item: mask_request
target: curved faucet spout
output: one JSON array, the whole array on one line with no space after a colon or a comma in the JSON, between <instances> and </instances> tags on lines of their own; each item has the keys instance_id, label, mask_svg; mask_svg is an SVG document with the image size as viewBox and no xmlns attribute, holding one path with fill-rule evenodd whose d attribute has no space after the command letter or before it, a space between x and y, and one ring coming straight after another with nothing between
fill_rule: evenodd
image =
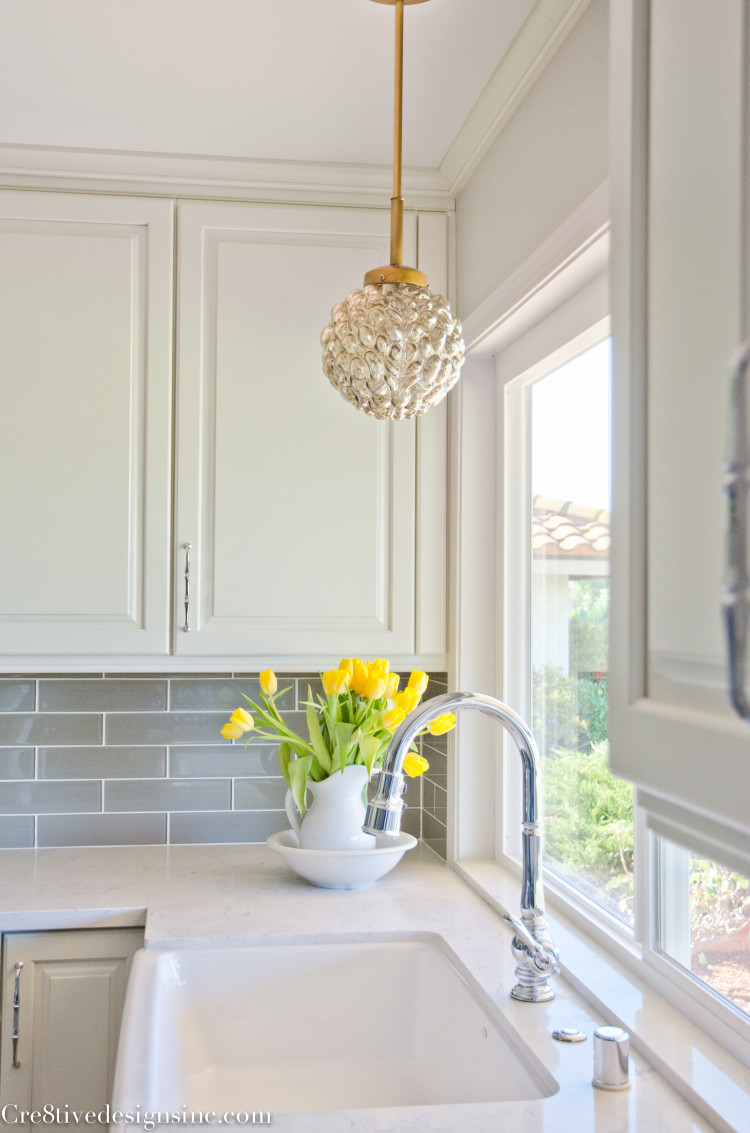
<instances>
[{"instance_id":1,"label":"curved faucet spout","mask_svg":"<svg viewBox=\"0 0 750 1133\"><path fill-rule=\"evenodd\" d=\"M400 832L401 817L405 804L402 797L406 785L402 771L405 756L415 738L430 721L446 712L462 710L478 712L496 719L510 734L522 759L523 781L522 810L522 869L521 920L524 932L517 932L512 941L513 954L518 961L516 971L518 983L511 993L514 998L537 1002L552 999L555 993L548 985L550 970L556 970L558 955L545 925L541 859L541 831L538 790L539 757L535 741L528 727L516 713L501 701L483 694L459 692L444 694L433 698L411 713L394 734L377 781L375 794L368 807L363 829L369 833L395 836ZM555 960L541 972L538 963L539 948ZM535 949L529 938L537 944Z\"/></svg>"}]
</instances>

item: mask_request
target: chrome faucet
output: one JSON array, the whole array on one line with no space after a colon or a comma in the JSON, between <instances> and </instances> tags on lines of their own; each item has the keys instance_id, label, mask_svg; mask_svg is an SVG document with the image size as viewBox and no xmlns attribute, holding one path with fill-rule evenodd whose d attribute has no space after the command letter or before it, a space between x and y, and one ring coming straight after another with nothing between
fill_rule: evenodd
<instances>
[{"instance_id":1,"label":"chrome faucet","mask_svg":"<svg viewBox=\"0 0 750 1133\"><path fill-rule=\"evenodd\" d=\"M559 972L557 952L545 924L541 868L541 826L539 818L538 783L539 756L532 734L518 715L501 701L487 695L459 692L440 695L431 699L409 715L394 734L377 780L375 794L367 809L364 830L369 833L396 836L400 833L401 816L405 805L402 797L406 784L402 771L404 758L413 740L428 722L447 712L461 710L480 712L499 721L512 737L522 759L523 771L522 867L521 921L505 912L503 919L513 929L512 952L516 962L517 983L510 993L513 998L527 1002L543 1002L553 999L555 993L548 983L551 973Z\"/></svg>"}]
</instances>

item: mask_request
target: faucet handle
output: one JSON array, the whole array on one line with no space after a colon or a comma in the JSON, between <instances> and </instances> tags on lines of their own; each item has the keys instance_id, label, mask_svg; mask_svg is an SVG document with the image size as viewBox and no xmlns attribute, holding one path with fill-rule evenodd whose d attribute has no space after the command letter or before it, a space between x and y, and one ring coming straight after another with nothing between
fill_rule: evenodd
<instances>
[{"instance_id":1,"label":"faucet handle","mask_svg":"<svg viewBox=\"0 0 750 1133\"><path fill-rule=\"evenodd\" d=\"M512 928L516 937L530 955L536 968L541 972L550 972L559 973L558 954L551 941L547 942L537 940L526 925L505 911L502 918L508 926Z\"/></svg>"}]
</instances>

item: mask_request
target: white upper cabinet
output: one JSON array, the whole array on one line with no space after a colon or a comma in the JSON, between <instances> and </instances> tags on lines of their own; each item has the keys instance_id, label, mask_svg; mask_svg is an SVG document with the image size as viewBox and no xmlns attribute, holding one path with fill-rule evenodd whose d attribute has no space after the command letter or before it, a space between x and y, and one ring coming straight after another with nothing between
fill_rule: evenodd
<instances>
[{"instance_id":1,"label":"white upper cabinet","mask_svg":"<svg viewBox=\"0 0 750 1133\"><path fill-rule=\"evenodd\" d=\"M415 422L380 423L352 409L330 385L322 371L319 338L332 306L361 285L365 270L389 261L388 215L375 210L195 203L179 205L176 583L175 652L186 655L254 654L259 655L414 653ZM184 561L179 552L190 542L189 632L185 632ZM406 262L416 260L415 217L411 215L406 232Z\"/></svg>"},{"instance_id":2,"label":"white upper cabinet","mask_svg":"<svg viewBox=\"0 0 750 1133\"><path fill-rule=\"evenodd\" d=\"M322 370L320 336L333 306L362 284L365 271L389 260L389 213L387 209L179 201L176 248L173 201L133 197L0 191L0 532L0 670L15 671L23 664L61 669L189 668L196 657L204 668L313 665L351 654L392 656L403 664L446 665L447 405L439 405L422 421L382 423L354 410L329 384ZM412 212L405 219L405 258L428 271L435 291L448 290L448 216L436 211L420 218Z\"/></svg>"},{"instance_id":3,"label":"white upper cabinet","mask_svg":"<svg viewBox=\"0 0 750 1133\"><path fill-rule=\"evenodd\" d=\"M165 654L169 650L171 417L172 219L172 202L146 199L0 191L0 653L4 659L31 654Z\"/></svg>"},{"instance_id":4,"label":"white upper cabinet","mask_svg":"<svg viewBox=\"0 0 750 1133\"><path fill-rule=\"evenodd\" d=\"M613 6L613 234L614 436L612 694L612 769L651 789L656 797L684 803L750 828L750 730L733 715L728 696L721 608L724 573L726 505L722 496L722 466L726 454L729 358L750 332L748 179L750 87L748 83L750 6L742 0L652 0L649 5L635 1Z\"/></svg>"}]
</instances>

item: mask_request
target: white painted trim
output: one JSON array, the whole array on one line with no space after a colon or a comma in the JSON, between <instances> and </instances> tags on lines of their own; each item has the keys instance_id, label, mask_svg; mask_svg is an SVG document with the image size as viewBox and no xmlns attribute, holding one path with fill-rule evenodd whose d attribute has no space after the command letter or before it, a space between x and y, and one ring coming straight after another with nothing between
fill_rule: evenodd
<instances>
[{"instance_id":1,"label":"white painted trim","mask_svg":"<svg viewBox=\"0 0 750 1133\"><path fill-rule=\"evenodd\" d=\"M461 191L541 73L590 4L591 0L538 0L448 149L437 171L453 196Z\"/></svg>"},{"instance_id":2,"label":"white painted trim","mask_svg":"<svg viewBox=\"0 0 750 1133\"><path fill-rule=\"evenodd\" d=\"M498 425L502 425L502 398L496 397L494 353L550 313L564 317L567 297L577 312L580 289L590 290L596 306L587 326L601 318L601 275L607 264L608 188L606 184L594 192L542 246L463 323L468 355L462 380L453 393L450 440L450 531L449 686L504 695L499 659L502 655L502 619L496 613L504 535L501 505L495 500L498 461L504 459L497 443ZM501 822L486 804L495 782L502 783L502 738L490 722L478 717L460 720L456 738L456 758L451 764L450 794L453 808L450 816L448 860L469 857L494 857L504 846ZM569 338L583 330L576 325Z\"/></svg>"},{"instance_id":3,"label":"white painted trim","mask_svg":"<svg viewBox=\"0 0 750 1133\"><path fill-rule=\"evenodd\" d=\"M128 656L121 652L116 654L69 654L64 657L42 654L24 655L3 653L0 674L77 673L95 674L114 673L130 674L137 673L177 675L181 673L246 673L259 671L270 666L279 673L318 672L337 667L341 654L272 654L268 653L239 655L189 656L135 654ZM443 654L390 654L393 670L401 672L416 668L428 672L446 672L448 658Z\"/></svg>"},{"instance_id":4,"label":"white painted trim","mask_svg":"<svg viewBox=\"0 0 750 1133\"><path fill-rule=\"evenodd\" d=\"M608 274L604 271L579 290L574 291L569 298L496 355L498 377L504 382L522 375L546 373L564 363L568 359L571 343L580 339L595 325L609 318ZM578 354L589 347L582 344L573 352Z\"/></svg>"},{"instance_id":5,"label":"white painted trim","mask_svg":"<svg viewBox=\"0 0 750 1133\"><path fill-rule=\"evenodd\" d=\"M415 633L414 648L417 653L444 653L447 649L447 568L448 404L444 401L416 420L416 483L417 499L416 514ZM449 285L447 214L423 213L418 214L417 235L417 267L425 273L433 291L446 296Z\"/></svg>"},{"instance_id":6,"label":"white painted trim","mask_svg":"<svg viewBox=\"0 0 750 1133\"><path fill-rule=\"evenodd\" d=\"M316 203L388 208L392 189L392 172L388 166L362 164L299 162L173 154L0 144L0 187L46 189L191 198ZM453 211L456 203L437 169L407 166L404 170L404 192L410 209Z\"/></svg>"},{"instance_id":7,"label":"white painted trim","mask_svg":"<svg viewBox=\"0 0 750 1133\"><path fill-rule=\"evenodd\" d=\"M609 183L604 182L553 232L547 240L462 321L467 352L493 355L538 322L573 293L607 269L609 248Z\"/></svg>"},{"instance_id":8,"label":"white painted trim","mask_svg":"<svg viewBox=\"0 0 750 1133\"><path fill-rule=\"evenodd\" d=\"M451 396L455 407L450 463L452 528L451 567L451 644L452 666L448 676L452 688L496 694L494 625L495 619L495 451L494 370L490 358L467 358L461 381ZM454 760L450 761L449 797L452 801L448 838L448 860L463 857L494 857L495 746L498 729L487 718L464 712L457 720Z\"/></svg>"}]
</instances>

